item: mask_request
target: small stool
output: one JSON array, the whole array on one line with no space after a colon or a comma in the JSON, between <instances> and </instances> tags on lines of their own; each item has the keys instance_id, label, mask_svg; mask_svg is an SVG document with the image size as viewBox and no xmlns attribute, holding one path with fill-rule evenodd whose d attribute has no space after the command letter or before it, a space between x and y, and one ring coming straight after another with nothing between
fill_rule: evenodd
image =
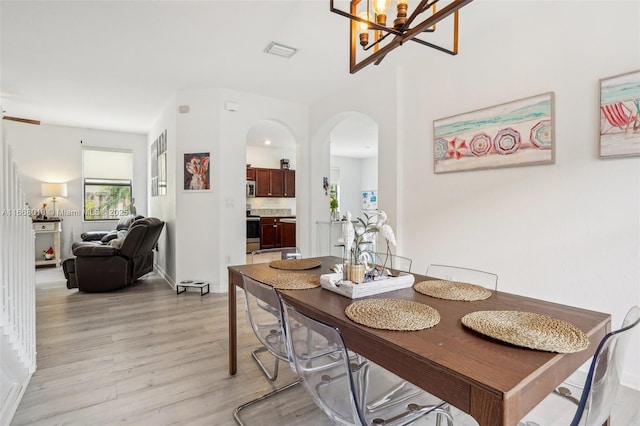
<instances>
[{"instance_id":1,"label":"small stool","mask_svg":"<svg viewBox=\"0 0 640 426\"><path fill-rule=\"evenodd\" d=\"M186 291L188 287L200 288L201 296L209 293L210 289L209 282L203 281L184 280L179 282L176 286L176 291L178 295ZM206 286L206 292L204 290ZM182 287L182 290L179 288Z\"/></svg>"}]
</instances>

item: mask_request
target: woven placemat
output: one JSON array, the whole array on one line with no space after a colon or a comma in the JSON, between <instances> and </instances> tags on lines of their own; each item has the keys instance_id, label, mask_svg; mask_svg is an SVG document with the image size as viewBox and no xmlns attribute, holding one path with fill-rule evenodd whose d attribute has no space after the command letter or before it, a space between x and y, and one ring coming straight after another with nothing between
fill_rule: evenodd
<instances>
[{"instance_id":1,"label":"woven placemat","mask_svg":"<svg viewBox=\"0 0 640 426\"><path fill-rule=\"evenodd\" d=\"M399 299L366 299L354 302L345 308L345 312L348 318L362 325L379 329L409 331L430 328L438 324L440 320L440 316L437 310L427 305L411 301Z\"/></svg>"},{"instance_id":2,"label":"woven placemat","mask_svg":"<svg viewBox=\"0 0 640 426\"><path fill-rule=\"evenodd\" d=\"M444 280L430 280L421 282L414 284L414 289L419 293L433 297L450 300L467 301L474 301L487 299L491 296L492 292L481 286L466 283Z\"/></svg>"},{"instance_id":3,"label":"woven placemat","mask_svg":"<svg viewBox=\"0 0 640 426\"><path fill-rule=\"evenodd\" d=\"M588 337L580 330L567 322L543 315L528 312L510 311L477 311L465 315L461 320L464 325L484 335L518 346L545 351L563 353L572 353L586 349L589 344Z\"/></svg>"},{"instance_id":4,"label":"woven placemat","mask_svg":"<svg viewBox=\"0 0 640 426\"><path fill-rule=\"evenodd\" d=\"M320 287L320 277L316 275L301 273L281 273L281 274L265 277L263 280L264 283L270 285L275 288L285 290L311 289L312 288Z\"/></svg>"},{"instance_id":5,"label":"woven placemat","mask_svg":"<svg viewBox=\"0 0 640 426\"><path fill-rule=\"evenodd\" d=\"M269 266L273 268L287 270L303 270L312 269L321 266L321 261L317 259L288 259L286 260L277 260L269 262Z\"/></svg>"}]
</instances>

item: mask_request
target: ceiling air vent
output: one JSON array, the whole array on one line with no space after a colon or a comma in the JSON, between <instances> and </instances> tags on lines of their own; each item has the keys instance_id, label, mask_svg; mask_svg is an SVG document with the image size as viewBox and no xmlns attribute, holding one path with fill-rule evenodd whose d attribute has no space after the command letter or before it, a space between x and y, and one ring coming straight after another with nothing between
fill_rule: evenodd
<instances>
[{"instance_id":1,"label":"ceiling air vent","mask_svg":"<svg viewBox=\"0 0 640 426\"><path fill-rule=\"evenodd\" d=\"M299 49L283 45L275 42L272 42L263 50L267 53L287 58L291 58Z\"/></svg>"}]
</instances>

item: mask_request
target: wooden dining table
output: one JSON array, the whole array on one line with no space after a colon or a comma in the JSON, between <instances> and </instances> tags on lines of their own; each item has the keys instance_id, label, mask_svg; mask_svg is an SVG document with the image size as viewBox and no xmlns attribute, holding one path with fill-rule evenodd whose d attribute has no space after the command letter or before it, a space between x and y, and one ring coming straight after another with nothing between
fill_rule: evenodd
<instances>
[{"instance_id":1,"label":"wooden dining table","mask_svg":"<svg viewBox=\"0 0 640 426\"><path fill-rule=\"evenodd\" d=\"M514 425L593 355L598 343L611 328L611 315L494 290L488 299L469 302L439 299L418 293L411 287L369 297L406 299L428 305L439 312L441 319L437 326L419 331L393 331L370 328L354 322L345 315L345 308L354 300L319 287L305 290L280 290L282 297L299 311L340 329L347 347L474 417L481 426ZM486 310L504 310L528 312L544 315L570 323L586 334L590 342L586 350L565 354L541 351L516 346L492 339L469 329L461 323L461 318L468 313ZM237 371L237 337L236 288L243 286L243 274L260 281L261 277L289 272L275 269L266 264L229 266L229 309L229 374L234 375ZM321 267L300 272L319 275L329 273L331 265L343 261L335 257L320 257ZM414 273L415 283L432 278Z\"/></svg>"}]
</instances>

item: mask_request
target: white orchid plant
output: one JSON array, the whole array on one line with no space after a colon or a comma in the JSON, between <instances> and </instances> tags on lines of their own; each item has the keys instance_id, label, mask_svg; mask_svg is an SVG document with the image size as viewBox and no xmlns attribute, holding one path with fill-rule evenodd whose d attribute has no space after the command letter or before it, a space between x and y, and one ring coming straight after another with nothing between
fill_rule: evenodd
<instances>
[{"instance_id":1,"label":"white orchid plant","mask_svg":"<svg viewBox=\"0 0 640 426\"><path fill-rule=\"evenodd\" d=\"M346 260L355 264L364 264L375 263L376 254L372 247L376 232L379 233L385 238L388 252L391 245L396 246L396 241L393 229L387 222L387 215L383 210L373 214L364 214L364 219L360 218L356 218L356 225L353 225L351 212L346 213L346 222L343 226L343 241L347 258Z\"/></svg>"}]
</instances>

